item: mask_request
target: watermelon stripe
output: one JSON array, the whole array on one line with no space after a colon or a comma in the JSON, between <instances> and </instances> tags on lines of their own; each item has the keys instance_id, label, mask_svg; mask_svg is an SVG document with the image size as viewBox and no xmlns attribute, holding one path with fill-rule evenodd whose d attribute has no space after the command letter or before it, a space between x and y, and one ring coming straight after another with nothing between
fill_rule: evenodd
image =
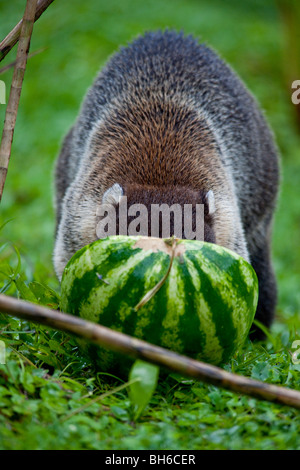
<instances>
[{"instance_id":1,"label":"watermelon stripe","mask_svg":"<svg viewBox=\"0 0 300 470\"><path fill-rule=\"evenodd\" d=\"M235 259L231 253L221 249L217 245L213 245L211 251L206 245L202 251L203 255L212 262L214 262L218 269L214 273L213 278L220 287L222 291L221 295L226 299L226 291L231 305L233 294L235 299L235 307L232 311L231 316L235 329L239 334L240 338L235 338L238 343L242 341L250 327L249 321L245 323L244 318L247 311L255 313L255 308L252 307L257 305L257 297L253 298L250 294L257 291L253 287L253 282L255 287L256 276L252 267L234 253ZM249 278L252 278L252 288L249 287ZM253 316L248 315L251 325L253 320ZM212 268L209 263L208 267L209 273ZM226 269L226 275L224 275L224 269ZM241 273L241 266L243 266L243 270ZM216 290L219 288L216 286Z\"/></svg>"},{"instance_id":2,"label":"watermelon stripe","mask_svg":"<svg viewBox=\"0 0 300 470\"><path fill-rule=\"evenodd\" d=\"M154 287L164 274L157 271L153 273L152 267L157 259L156 253L148 252L138 249L137 253L134 257L136 261L140 260L139 264L136 262L129 268L124 266L124 280L120 277L119 281L116 285L116 291L111 296L108 303L104 307L99 317L99 323L106 325L115 325L118 329L126 328L127 334L133 335L135 330L138 326L139 311L137 312L134 308L144 295L148 291ZM150 300L145 306L141 308L143 320L146 324L146 311L150 309ZM165 269L168 269L168 261L166 258Z\"/></svg>"},{"instance_id":3,"label":"watermelon stripe","mask_svg":"<svg viewBox=\"0 0 300 470\"><path fill-rule=\"evenodd\" d=\"M160 251L153 251L149 248L135 248L136 241L143 237L114 236L97 241L77 252L67 265L62 280L61 306L63 310L161 346L198 359L217 364L226 362L230 356L245 340L252 323L257 303L258 291L257 278L252 267L244 260L237 255L219 246L195 240L181 240L185 249L180 256L174 258L172 268L165 282L151 299L138 310L134 308L146 294L163 278L169 267L171 254ZM79 347L84 351L104 370L124 364L127 360L101 348L86 346L79 340Z\"/></svg>"},{"instance_id":4,"label":"watermelon stripe","mask_svg":"<svg viewBox=\"0 0 300 470\"><path fill-rule=\"evenodd\" d=\"M198 293L197 297L196 307L197 316L199 319L199 326L200 334L204 339L204 344L202 350L202 357L197 356L198 359L203 359L203 355L208 358L214 358L214 362L219 363L222 359L222 351L220 343L216 333L216 327L213 321L210 309L202 293L202 289L201 278L199 274L199 271L191 259L191 254L189 251L189 257L187 265L191 282L195 289L195 293Z\"/></svg>"},{"instance_id":5,"label":"watermelon stripe","mask_svg":"<svg viewBox=\"0 0 300 470\"><path fill-rule=\"evenodd\" d=\"M164 316L162 323L162 328L161 341L164 346L169 349L173 348L180 352L184 349L183 348L179 324L181 316L185 314L185 295L178 268L178 264L175 259L164 287L164 291L166 296L166 310L163 312Z\"/></svg>"},{"instance_id":6,"label":"watermelon stripe","mask_svg":"<svg viewBox=\"0 0 300 470\"><path fill-rule=\"evenodd\" d=\"M138 337L143 338L151 343L159 345L163 345L161 339L164 331L163 322L167 309L167 305L166 284L164 284L151 300L144 305L137 313L137 324L133 335ZM165 274L169 267L170 259L170 255L164 254L162 271L150 289L145 290L145 293L157 284Z\"/></svg>"},{"instance_id":7,"label":"watermelon stripe","mask_svg":"<svg viewBox=\"0 0 300 470\"><path fill-rule=\"evenodd\" d=\"M142 307L138 310L137 314L136 327L133 334L138 337L144 336L149 341L158 344L162 333L162 320L166 311L166 299L165 290L161 288L152 299L151 299ZM170 261L170 257L168 254L160 252L155 254L151 259L152 262L145 274L145 290L136 303L136 304L141 300L145 293L150 291L163 278L169 267ZM160 306L158 310L156 309L156 305ZM155 328L153 328L153 324L155 324Z\"/></svg>"},{"instance_id":8,"label":"watermelon stripe","mask_svg":"<svg viewBox=\"0 0 300 470\"><path fill-rule=\"evenodd\" d=\"M183 314L179 320L179 336L182 336L185 340L183 344L184 345L184 349L188 354L195 355L200 350L205 350L206 342L206 333L201 329L200 316L198 315L189 315ZM184 263L178 263L180 270L180 277L183 288L183 292L185 293L185 297L184 301L185 309L188 312L198 311L199 305L200 281L199 274L193 267L187 255L183 257Z\"/></svg>"},{"instance_id":9,"label":"watermelon stripe","mask_svg":"<svg viewBox=\"0 0 300 470\"><path fill-rule=\"evenodd\" d=\"M201 277L201 290L202 294L205 298L205 301L208 306L212 316L212 320L215 325L216 331L216 335L222 348L227 349L229 345L235 341L237 333L233 323L231 314L232 310L224 298L224 294L222 291L220 296L217 294L220 286L214 276L216 272L214 264L207 267L208 262L200 251L195 257L194 252L189 252L189 256L196 266L198 266L207 275Z\"/></svg>"},{"instance_id":10,"label":"watermelon stripe","mask_svg":"<svg viewBox=\"0 0 300 470\"><path fill-rule=\"evenodd\" d=\"M102 281L98 279L97 273L103 276L103 279L106 280L107 275L113 265L115 269L120 269L125 260L119 257L117 252L106 249L104 257L101 257L101 270L93 268L88 271L81 277L76 274L82 270L82 268L76 269L76 265L74 266L75 272L73 272L74 280L69 293L70 303L70 313L74 313L84 307L82 313L86 312L87 316L93 321L98 321L97 311L92 312L91 308L87 308L87 304L91 304L93 301L93 289L97 290L97 296L100 297L100 306L101 304L101 298L105 299L111 290L111 284L108 285ZM126 253L128 260L132 260L132 252L129 248ZM85 254L89 261L91 258L91 254L87 251ZM95 254L94 258L100 259Z\"/></svg>"},{"instance_id":11,"label":"watermelon stripe","mask_svg":"<svg viewBox=\"0 0 300 470\"><path fill-rule=\"evenodd\" d=\"M126 248L122 250L122 257L119 252L111 252L105 263L101 264L101 274L103 278L108 284L99 280L100 285L94 282L93 286L88 294L88 297L82 299L84 303L81 305L82 315L88 318L95 317L94 321L98 322L104 325L110 324L114 324L114 319L118 320L121 311L122 321L124 321L134 305L130 305L127 309L127 304L124 298L129 293L127 283L130 282L131 292L133 296L138 296L140 291L143 296L143 283L136 281L134 276L131 276L136 267L140 266L141 262L145 259L145 253L138 249L134 251ZM122 302L124 301L126 309L122 309ZM95 305L97 305L97 310L93 312Z\"/></svg>"},{"instance_id":12,"label":"watermelon stripe","mask_svg":"<svg viewBox=\"0 0 300 470\"><path fill-rule=\"evenodd\" d=\"M64 296L70 298L74 299L73 305L75 302L75 298L80 304L83 289L86 290L84 284L88 281L87 270L87 265L90 267L89 271L93 271L95 267L92 258L97 260L97 264L102 266L109 257L111 248L108 243L108 250L104 249L106 240L103 240L103 245L100 247L96 245L92 244L83 248L77 252L68 264L65 269L62 281L65 291ZM74 277L74 284L69 284L63 281L67 274L69 279L70 278ZM89 281L93 284L95 283L95 273L90 277ZM84 264L82 263L83 255L85 260ZM76 311L79 306L76 305L74 307ZM73 309L69 312L73 314ZM76 288L79 291L76 293Z\"/></svg>"}]
</instances>

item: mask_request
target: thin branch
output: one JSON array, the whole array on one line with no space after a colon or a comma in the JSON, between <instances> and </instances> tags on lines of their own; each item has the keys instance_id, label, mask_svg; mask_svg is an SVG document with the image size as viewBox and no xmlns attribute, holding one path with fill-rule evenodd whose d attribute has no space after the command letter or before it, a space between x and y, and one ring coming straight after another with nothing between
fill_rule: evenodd
<instances>
[{"instance_id":1,"label":"thin branch","mask_svg":"<svg viewBox=\"0 0 300 470\"><path fill-rule=\"evenodd\" d=\"M37 0L27 0L26 6L21 27L20 38L17 53L10 94L6 111L1 143L0 148L0 201L1 201L9 163L11 153L11 149L18 108L22 86L27 60L29 50L35 15Z\"/></svg>"},{"instance_id":2,"label":"thin branch","mask_svg":"<svg viewBox=\"0 0 300 470\"><path fill-rule=\"evenodd\" d=\"M31 303L0 294L0 311L9 315L24 319L31 322L45 325L80 337L97 345L119 353L125 354L133 358L139 358L185 376L218 386L236 393L240 393L261 399L300 409L300 392L287 388L268 384L225 371L218 367L183 356L169 350L151 344L69 314L64 313Z\"/></svg>"},{"instance_id":3,"label":"thin branch","mask_svg":"<svg viewBox=\"0 0 300 470\"><path fill-rule=\"evenodd\" d=\"M13 29L2 41L0 44L0 63L8 53L14 46L18 42L23 21L22 18L17 25ZM38 0L35 15L34 21L37 21L42 14L54 0Z\"/></svg>"},{"instance_id":4,"label":"thin branch","mask_svg":"<svg viewBox=\"0 0 300 470\"><path fill-rule=\"evenodd\" d=\"M16 60L12 62L1 68L0 69L0 75L11 68L13 68L15 66L16 62ZM37 50L29 54L28 55L28 59L29 59L40 53L44 52L47 48L46 47Z\"/></svg>"},{"instance_id":5,"label":"thin branch","mask_svg":"<svg viewBox=\"0 0 300 470\"><path fill-rule=\"evenodd\" d=\"M144 296L134 308L135 312L141 308L154 297L154 296L160 289L165 282L168 277L172 267L175 254L175 250L177 242L175 238L173 237L172 236L171 247L171 253L169 266L166 273L165 274L162 278L151 290L147 292Z\"/></svg>"}]
</instances>

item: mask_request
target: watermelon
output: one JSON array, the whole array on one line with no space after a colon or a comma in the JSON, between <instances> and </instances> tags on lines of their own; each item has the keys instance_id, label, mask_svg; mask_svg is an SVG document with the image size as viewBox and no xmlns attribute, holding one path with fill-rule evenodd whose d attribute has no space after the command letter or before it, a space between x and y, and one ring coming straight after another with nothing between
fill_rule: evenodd
<instances>
[{"instance_id":1,"label":"watermelon","mask_svg":"<svg viewBox=\"0 0 300 470\"><path fill-rule=\"evenodd\" d=\"M67 264L62 277L61 286L61 309L64 311L187 356L214 364L224 364L243 345L252 324L258 302L258 283L256 275L251 265L235 253L218 245L196 240L163 239L133 236L111 236L96 241L78 251ZM130 360L113 352L78 340L82 349L101 371L121 372L130 366Z\"/></svg>"}]
</instances>

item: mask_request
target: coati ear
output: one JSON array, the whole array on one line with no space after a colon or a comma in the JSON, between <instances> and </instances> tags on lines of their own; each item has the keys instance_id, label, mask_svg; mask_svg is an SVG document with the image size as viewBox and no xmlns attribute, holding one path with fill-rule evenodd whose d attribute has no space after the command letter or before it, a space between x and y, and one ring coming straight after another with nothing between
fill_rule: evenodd
<instances>
[{"instance_id":1,"label":"coati ear","mask_svg":"<svg viewBox=\"0 0 300 470\"><path fill-rule=\"evenodd\" d=\"M208 213L209 215L213 215L216 209L215 205L215 201L214 194L212 190L209 190L206 195L206 202L208 206Z\"/></svg>"},{"instance_id":2,"label":"coati ear","mask_svg":"<svg viewBox=\"0 0 300 470\"><path fill-rule=\"evenodd\" d=\"M120 202L120 198L124 195L124 191L121 185L117 183L114 184L114 185L104 192L102 199L102 204L107 204L116 205Z\"/></svg>"}]
</instances>

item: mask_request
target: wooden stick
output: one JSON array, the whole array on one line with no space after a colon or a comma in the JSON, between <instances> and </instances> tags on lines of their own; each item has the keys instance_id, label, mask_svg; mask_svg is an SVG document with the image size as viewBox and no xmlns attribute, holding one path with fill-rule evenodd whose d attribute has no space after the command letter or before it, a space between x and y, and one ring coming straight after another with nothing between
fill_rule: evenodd
<instances>
[{"instance_id":1,"label":"wooden stick","mask_svg":"<svg viewBox=\"0 0 300 470\"><path fill-rule=\"evenodd\" d=\"M300 392L287 388L268 384L225 371L218 367L203 362L197 361L187 357L124 334L85 320L75 316L46 308L42 306L10 297L0 294L0 311L9 315L24 319L28 321L45 325L85 339L95 344L113 351L144 360L175 372L181 375L212 384L237 393L241 393L253 397L286 405L300 409Z\"/></svg>"},{"instance_id":2,"label":"wooden stick","mask_svg":"<svg viewBox=\"0 0 300 470\"><path fill-rule=\"evenodd\" d=\"M11 149L18 108L22 86L27 60L29 50L35 15L37 0L27 0L26 6L20 32L20 38L17 52L16 63L14 70L10 94L6 111L1 143L0 148L0 201L1 201L9 163L11 153Z\"/></svg>"},{"instance_id":3,"label":"wooden stick","mask_svg":"<svg viewBox=\"0 0 300 470\"><path fill-rule=\"evenodd\" d=\"M18 23L8 35L4 38L0 44L0 63L8 53L14 46L18 42L23 21L22 18ZM42 14L54 0L39 0L37 4L36 9L34 21L37 21Z\"/></svg>"},{"instance_id":4,"label":"wooden stick","mask_svg":"<svg viewBox=\"0 0 300 470\"><path fill-rule=\"evenodd\" d=\"M15 66L16 62L16 60L12 62L1 68L0 69L0 75L11 68L13 68ZM41 48L29 54L28 55L28 60L36 55L41 53L45 51L47 49L45 48Z\"/></svg>"}]
</instances>

